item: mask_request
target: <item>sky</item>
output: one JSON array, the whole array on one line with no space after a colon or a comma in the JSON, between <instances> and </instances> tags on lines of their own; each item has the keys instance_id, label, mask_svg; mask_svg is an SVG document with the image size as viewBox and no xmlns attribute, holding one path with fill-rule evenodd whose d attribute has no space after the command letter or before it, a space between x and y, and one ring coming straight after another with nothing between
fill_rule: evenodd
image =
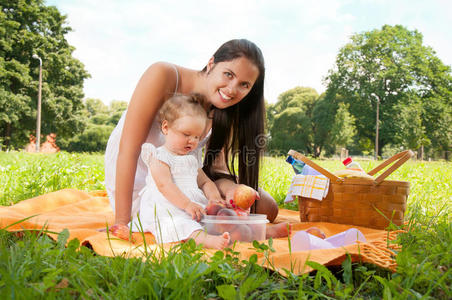
<instances>
[{"instance_id":1,"label":"sky","mask_svg":"<svg viewBox=\"0 0 452 300\"><path fill-rule=\"evenodd\" d=\"M424 37L424 44L433 48L440 59L447 65L452 65L452 20L450 16L452 1L446 0L320 0L314 1L290 0L113 0L45 0L46 5L55 5L63 15L67 15L67 25L74 30L67 35L68 42L77 49L72 54L84 64L91 77L85 81L84 88L85 97L101 99L107 105L113 100L129 101L135 87L143 72L154 62L165 61L200 71L219 46L230 39L245 38L254 42L263 52L266 66L265 97L269 103L276 103L279 94L297 86L314 87L319 94L326 90L323 80L335 63L335 59L339 49L347 43L354 34L381 28L385 24L393 25L400 24L411 30L417 29Z\"/></svg>"}]
</instances>

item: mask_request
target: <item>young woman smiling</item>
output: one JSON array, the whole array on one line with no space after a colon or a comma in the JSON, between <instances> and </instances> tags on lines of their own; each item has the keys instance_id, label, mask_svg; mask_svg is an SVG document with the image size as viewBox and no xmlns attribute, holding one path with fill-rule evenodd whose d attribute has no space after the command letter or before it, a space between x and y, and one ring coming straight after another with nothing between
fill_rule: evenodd
<instances>
[{"instance_id":1,"label":"young woman smiling","mask_svg":"<svg viewBox=\"0 0 452 300\"><path fill-rule=\"evenodd\" d=\"M202 104L210 119L196 151L200 152L206 146L203 170L216 184L227 205L232 198L238 183L246 184L256 190L260 199L252 206L252 212L266 214L271 222L277 217L278 207L274 199L266 192L258 187L259 168L264 145L260 140L264 133L264 119L265 115L264 90L265 67L262 52L254 43L244 39L235 39L227 42L220 47L209 60L203 70L194 70L163 62L155 63L148 68L139 80L128 107L110 137L105 154L105 169L106 187L112 207L115 211L115 223L121 226L128 224L131 218L137 214L139 205L137 201L140 190L144 187L147 170L145 164L138 159L143 143L148 142L157 147L163 144L163 140L156 117L157 112L165 101L175 93L187 94L194 93L202 94L207 100ZM238 159L238 175L231 167Z\"/></svg>"}]
</instances>

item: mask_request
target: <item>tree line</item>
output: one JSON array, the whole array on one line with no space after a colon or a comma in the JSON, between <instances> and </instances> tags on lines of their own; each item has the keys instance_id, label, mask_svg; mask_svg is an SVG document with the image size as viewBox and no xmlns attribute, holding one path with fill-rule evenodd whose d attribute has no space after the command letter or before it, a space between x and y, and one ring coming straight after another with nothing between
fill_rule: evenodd
<instances>
[{"instance_id":1,"label":"tree line","mask_svg":"<svg viewBox=\"0 0 452 300\"><path fill-rule=\"evenodd\" d=\"M284 154L291 148L299 149L315 157L337 153L338 148L347 147L353 154L372 154L377 143L377 155L390 155L405 149L417 150L420 157L449 158L452 141L452 84L451 67L443 64L431 47L423 45L423 35L416 30L411 31L400 25L392 26L386 25L379 29L353 35L348 43L339 50L334 68L330 70L324 80L327 87L326 92L319 96L313 88L297 87L281 94L275 104L267 105L267 127L269 135L269 151ZM378 112L379 138L376 142L377 110Z\"/></svg>"},{"instance_id":2,"label":"tree line","mask_svg":"<svg viewBox=\"0 0 452 300\"><path fill-rule=\"evenodd\" d=\"M268 140L267 150L269 154L285 154L291 147L314 157L332 155L345 146L353 154L372 155L376 145L377 105L379 118L378 155L389 155L404 149L418 150L420 156L448 159L452 142L452 85L451 68L440 60L432 48L423 44L423 35L416 30L410 30L400 25L393 26L385 25L380 29L354 34L346 45L339 50L334 67L325 75L326 92L320 95L311 87L295 87L279 95L276 103L266 105L266 125ZM39 65L39 61L33 58L34 53L43 60L42 115L41 134L57 133L57 145L63 150L92 152L104 151L109 135L127 106L126 102L114 101L108 106L98 99L84 99L82 82L90 76L83 64L72 55L75 48L67 42L65 35L72 30L66 23L66 18L54 6L46 6L42 0L26 1L3 1L0 5L0 145L2 150L23 148L28 141L29 134L35 132Z\"/></svg>"}]
</instances>

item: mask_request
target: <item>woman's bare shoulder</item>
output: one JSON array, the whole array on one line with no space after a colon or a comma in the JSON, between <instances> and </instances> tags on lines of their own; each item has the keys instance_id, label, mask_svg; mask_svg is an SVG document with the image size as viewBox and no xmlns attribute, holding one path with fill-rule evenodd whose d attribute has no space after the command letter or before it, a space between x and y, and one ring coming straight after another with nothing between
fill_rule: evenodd
<instances>
[{"instance_id":1,"label":"woman's bare shoulder","mask_svg":"<svg viewBox=\"0 0 452 300\"><path fill-rule=\"evenodd\" d=\"M144 74L147 75L156 75L163 76L161 75L172 77L176 76L175 75L175 65L171 63L162 61L158 61L150 65L146 70Z\"/></svg>"},{"instance_id":2,"label":"woman's bare shoulder","mask_svg":"<svg viewBox=\"0 0 452 300\"><path fill-rule=\"evenodd\" d=\"M134 92L132 99L132 102L136 98L143 99L141 98L156 97L158 98L165 97L170 93L173 92L176 84L177 79L177 75L173 64L166 62L156 62L149 66L143 74L140 79Z\"/></svg>"}]
</instances>

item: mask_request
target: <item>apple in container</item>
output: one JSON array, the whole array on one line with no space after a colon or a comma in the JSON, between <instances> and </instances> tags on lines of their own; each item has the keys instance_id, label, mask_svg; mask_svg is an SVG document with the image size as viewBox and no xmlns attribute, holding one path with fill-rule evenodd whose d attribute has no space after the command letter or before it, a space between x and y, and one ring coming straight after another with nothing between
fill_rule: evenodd
<instances>
[{"instance_id":1,"label":"apple in container","mask_svg":"<svg viewBox=\"0 0 452 300\"><path fill-rule=\"evenodd\" d=\"M240 241L247 242L252 240L252 231L250 227L248 225L242 224L243 225L239 225L231 232L230 233L230 239L231 243L235 242L236 241Z\"/></svg>"},{"instance_id":2,"label":"apple in container","mask_svg":"<svg viewBox=\"0 0 452 300\"><path fill-rule=\"evenodd\" d=\"M211 202L207 205L206 210L206 214L209 215L217 215L219 211L225 207L219 204L212 202Z\"/></svg>"},{"instance_id":3,"label":"apple in container","mask_svg":"<svg viewBox=\"0 0 452 300\"><path fill-rule=\"evenodd\" d=\"M228 217L237 217L237 215L235 211L231 209L225 208L223 208L217 212L217 220L228 220ZM232 224L227 223L225 224L220 223L216 224L216 231L221 233L226 232L232 232L235 228L238 225L231 223Z\"/></svg>"}]
</instances>

